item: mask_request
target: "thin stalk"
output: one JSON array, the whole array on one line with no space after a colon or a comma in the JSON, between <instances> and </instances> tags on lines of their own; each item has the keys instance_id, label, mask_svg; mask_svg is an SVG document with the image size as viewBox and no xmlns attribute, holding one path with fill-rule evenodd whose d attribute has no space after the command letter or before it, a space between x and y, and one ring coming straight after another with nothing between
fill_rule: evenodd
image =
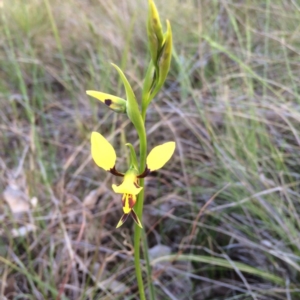
<instances>
[{"instance_id":1,"label":"thin stalk","mask_svg":"<svg viewBox=\"0 0 300 300\"><path fill-rule=\"evenodd\" d=\"M152 279L152 271L150 263L148 248L147 236L145 230L143 230L142 235L143 245L144 253L144 257L146 264L147 271L148 287L149 285L150 298L151 300L155 300L156 299L155 295L155 291Z\"/></svg>"},{"instance_id":2,"label":"thin stalk","mask_svg":"<svg viewBox=\"0 0 300 300\"><path fill-rule=\"evenodd\" d=\"M141 269L140 260L140 248L141 230L142 230L139 226L135 224L134 241L134 259L137 281L139 290L140 298L142 300L146 300L144 287ZM143 128L143 132L139 134L140 144L140 172L142 173L144 170L146 165L147 145L147 141L145 132L145 128ZM139 218L142 223L143 201L144 203L144 179L140 179L139 185L143 188L139 194L138 197L137 203L135 207L135 211Z\"/></svg>"},{"instance_id":3,"label":"thin stalk","mask_svg":"<svg viewBox=\"0 0 300 300\"><path fill-rule=\"evenodd\" d=\"M148 283L150 295L150 300L154 300L156 299L154 285L153 286L152 275L152 271L150 263L149 255L148 250L147 236L146 235L145 229L143 229L143 233L142 238L143 242L144 254L144 258L146 262L147 274ZM146 130L145 132L145 137L146 139L145 146L144 166L140 171L144 170L146 166L147 145ZM144 194L145 190L144 183L144 179L143 182L143 189L142 191L141 202L144 203ZM144 129L145 127L146 113L147 108L146 107L145 113L142 117L144 125ZM143 98L141 103L145 103L145 99Z\"/></svg>"},{"instance_id":4,"label":"thin stalk","mask_svg":"<svg viewBox=\"0 0 300 300\"><path fill-rule=\"evenodd\" d=\"M140 295L140 299L145 299L145 291L142 276L140 262L140 244L142 229L135 224L134 241L134 257L136 274L139 290ZM148 283L150 294L150 299L155 300L155 292L151 277L151 272L152 274L148 252L148 246L145 233L143 230L143 239L144 257L146 261L147 275ZM146 166L147 146L147 140L146 136L145 127L144 127L142 132L139 132L140 146L140 174L144 171ZM138 196L138 200L136 206L136 212L142 223L142 216L144 200L144 193L145 189L144 184L144 179L140 179L139 185L143 188ZM143 125L145 122L145 114L142 116L143 120Z\"/></svg>"}]
</instances>

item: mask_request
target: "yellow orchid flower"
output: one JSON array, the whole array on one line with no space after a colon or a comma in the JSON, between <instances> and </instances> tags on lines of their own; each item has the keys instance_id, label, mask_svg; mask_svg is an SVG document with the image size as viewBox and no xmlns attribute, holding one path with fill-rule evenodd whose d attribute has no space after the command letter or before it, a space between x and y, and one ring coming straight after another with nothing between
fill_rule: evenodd
<instances>
[{"instance_id":1,"label":"yellow orchid flower","mask_svg":"<svg viewBox=\"0 0 300 300\"><path fill-rule=\"evenodd\" d=\"M94 162L101 168L113 174L113 175L123 177L123 182L119 185L112 184L112 188L115 193L123 194L122 199L123 215L115 228L122 226L130 214L134 220L142 229L142 225L133 208L137 200L137 196L143 188L138 185L139 178L144 178L151 172L162 168L169 160L173 154L175 149L175 142L168 142L153 148L148 155L146 162L146 167L143 173L139 174L137 167L132 161L129 168L125 174L118 172L115 167L116 159L116 153L113 147L100 133L92 132L91 139L91 152Z\"/></svg>"}]
</instances>

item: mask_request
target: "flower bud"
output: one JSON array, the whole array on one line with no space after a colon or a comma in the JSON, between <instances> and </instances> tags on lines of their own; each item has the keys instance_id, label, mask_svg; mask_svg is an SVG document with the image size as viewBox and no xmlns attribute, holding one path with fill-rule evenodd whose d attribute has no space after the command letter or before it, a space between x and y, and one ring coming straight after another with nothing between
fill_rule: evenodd
<instances>
[{"instance_id":1,"label":"flower bud","mask_svg":"<svg viewBox=\"0 0 300 300\"><path fill-rule=\"evenodd\" d=\"M126 103L127 103L125 99L120 98L113 95L108 94L96 91L88 90L90 91L86 91L86 94L95 98L99 100L105 104L112 110L118 113L126 113Z\"/></svg>"},{"instance_id":2,"label":"flower bud","mask_svg":"<svg viewBox=\"0 0 300 300\"><path fill-rule=\"evenodd\" d=\"M158 65L159 71L158 86L160 87L163 85L169 71L172 55L172 32L170 23L167 19L167 30L165 34L163 47L160 55Z\"/></svg>"},{"instance_id":3,"label":"flower bud","mask_svg":"<svg viewBox=\"0 0 300 300\"><path fill-rule=\"evenodd\" d=\"M171 60L172 56L172 33L171 26L168 20L167 21L167 30L165 33L163 46L161 50L158 62L158 78L156 78L156 82L155 87L151 92L151 93L144 106L147 107L151 101L156 95L159 91L163 85L168 74L170 67Z\"/></svg>"},{"instance_id":4,"label":"flower bud","mask_svg":"<svg viewBox=\"0 0 300 300\"><path fill-rule=\"evenodd\" d=\"M147 31L148 37L151 56L154 65L157 66L159 53L162 47L163 43L163 34L162 27L157 9L153 1L149 0L149 10L147 27Z\"/></svg>"}]
</instances>

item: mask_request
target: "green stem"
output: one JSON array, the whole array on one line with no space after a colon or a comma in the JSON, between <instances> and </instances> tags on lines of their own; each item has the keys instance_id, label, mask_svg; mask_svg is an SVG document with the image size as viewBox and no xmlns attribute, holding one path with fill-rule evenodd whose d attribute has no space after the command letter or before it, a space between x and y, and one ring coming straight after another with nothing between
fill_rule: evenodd
<instances>
[{"instance_id":1,"label":"green stem","mask_svg":"<svg viewBox=\"0 0 300 300\"><path fill-rule=\"evenodd\" d=\"M144 256L146 262L147 274L148 283L149 287L150 297L151 300L155 300L156 299L155 295L155 291L152 279L152 269L150 263L149 255L148 251L148 247L147 236L145 230L143 230L142 238L143 242Z\"/></svg>"},{"instance_id":2,"label":"green stem","mask_svg":"<svg viewBox=\"0 0 300 300\"><path fill-rule=\"evenodd\" d=\"M148 252L148 246L145 231L135 224L134 243L134 257L136 274L139 290L141 300L145 299L145 292L141 270L140 261L140 244L142 229L143 231L143 239L144 257L146 261L147 275L148 283L150 294L150 299L155 300L155 292L151 276L152 273L150 263ZM140 174L144 171L146 166L147 146L147 140L145 128L145 124L146 110L142 116L143 122L143 129L138 131L140 143ZM143 188L139 194L135 210L141 222L142 222L142 216L144 200L144 194L145 190L144 183L144 179L140 179L139 185ZM142 99L143 101L146 99Z\"/></svg>"},{"instance_id":3,"label":"green stem","mask_svg":"<svg viewBox=\"0 0 300 300\"><path fill-rule=\"evenodd\" d=\"M141 230L142 230L139 226L135 224L134 241L134 259L137 281L139 290L140 298L142 300L146 300L145 296L145 292L142 275L140 261L140 248ZM140 146L140 174L144 171L146 165L147 145L147 141L146 137L145 128L143 128L143 132L139 132ZM142 223L142 216L144 197L144 179L140 179L139 185L143 188L139 194L135 208L135 211L139 218Z\"/></svg>"}]
</instances>

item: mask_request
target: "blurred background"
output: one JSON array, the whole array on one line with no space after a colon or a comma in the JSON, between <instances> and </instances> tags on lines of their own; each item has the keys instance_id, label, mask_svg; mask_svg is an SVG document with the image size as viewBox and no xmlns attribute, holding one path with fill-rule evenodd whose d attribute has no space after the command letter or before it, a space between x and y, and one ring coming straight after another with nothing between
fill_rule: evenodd
<instances>
[{"instance_id":1,"label":"blurred background","mask_svg":"<svg viewBox=\"0 0 300 300\"><path fill-rule=\"evenodd\" d=\"M148 150L165 141L176 141L177 149L172 159L162 170L147 177L145 206L143 220L149 246L157 299L267 299L300 299L300 203L299 199L300 139L300 3L294 0L155 0L165 29L165 19L169 19L173 29L174 51L170 73L163 89L149 107L147 118ZM148 9L147 1L59 0L1 0L0 5L0 280L0 299L139 299L133 263L133 224L131 219L120 229L114 229L122 213L120 196L112 193L111 184L119 181L95 165L90 156L90 132L99 131L117 148L118 170L126 170L128 154L123 143L130 142L138 149L137 135L126 116L114 114L98 101L87 96L85 90L98 90L125 98L123 87L117 74L109 63L113 62L123 68L139 99L143 79L150 57L147 48L146 22Z\"/></svg>"}]
</instances>

